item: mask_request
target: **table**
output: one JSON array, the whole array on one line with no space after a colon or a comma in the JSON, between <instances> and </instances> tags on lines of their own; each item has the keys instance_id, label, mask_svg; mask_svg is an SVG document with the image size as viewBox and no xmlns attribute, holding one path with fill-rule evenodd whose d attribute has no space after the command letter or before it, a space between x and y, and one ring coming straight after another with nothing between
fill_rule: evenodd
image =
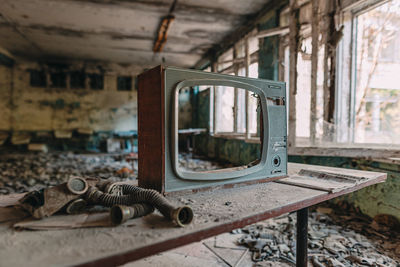
<instances>
[{"instance_id":1,"label":"table","mask_svg":"<svg viewBox=\"0 0 400 267\"><path fill-rule=\"evenodd\" d=\"M5 226L0 226L0 266L22 266L28 263L33 266L75 265L82 266L112 266L119 265L216 235L289 212L297 211L298 221L297 266L306 266L307 256L307 207L311 206L336 197L350 193L371 185L385 181L387 174L372 172L297 164L289 164L289 177L294 176L302 169L309 169L334 173L341 175L350 175L366 178L363 182L335 193L330 193L326 191L273 182L234 187L227 189L219 189L191 194L176 194L168 197L170 201L178 205L190 204L195 213L195 220L190 226L183 228L174 227L171 223L156 213L139 219L132 220L133 224L126 226L65 230L61 231L15 231Z\"/></svg>"}]
</instances>

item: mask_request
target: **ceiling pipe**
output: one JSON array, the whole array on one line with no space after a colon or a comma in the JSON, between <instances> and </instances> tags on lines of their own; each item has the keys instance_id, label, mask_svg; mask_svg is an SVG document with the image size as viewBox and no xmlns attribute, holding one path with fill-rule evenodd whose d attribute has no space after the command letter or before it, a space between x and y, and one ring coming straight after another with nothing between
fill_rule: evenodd
<instances>
[{"instance_id":1,"label":"ceiling pipe","mask_svg":"<svg viewBox=\"0 0 400 267\"><path fill-rule=\"evenodd\" d=\"M157 38L154 44L153 51L153 52L157 53L161 52L167 40L167 36L169 28L175 17L173 14L177 1L178 0L174 0L170 8L168 15L162 18L158 31L157 36Z\"/></svg>"}]
</instances>

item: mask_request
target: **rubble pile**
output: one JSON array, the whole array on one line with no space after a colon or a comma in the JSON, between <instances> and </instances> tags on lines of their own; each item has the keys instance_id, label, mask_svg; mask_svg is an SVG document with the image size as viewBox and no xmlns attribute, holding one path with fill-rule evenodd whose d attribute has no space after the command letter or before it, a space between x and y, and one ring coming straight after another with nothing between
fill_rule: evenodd
<instances>
[{"instance_id":1,"label":"rubble pile","mask_svg":"<svg viewBox=\"0 0 400 267\"><path fill-rule=\"evenodd\" d=\"M67 181L71 176L94 177L107 179L112 178L117 181L131 179L135 179L137 170L126 172L120 170L132 169L132 163L125 162L125 157L121 155L91 154L81 154L65 153L57 154L20 154L0 155L0 194L9 194L26 192L60 184Z\"/></svg>"},{"instance_id":2,"label":"rubble pile","mask_svg":"<svg viewBox=\"0 0 400 267\"><path fill-rule=\"evenodd\" d=\"M392 266L396 267L400 266L400 236L398 232L389 231L386 233L377 232L373 230L373 224L369 223L365 220L361 221L356 219L357 223L352 224L345 220L343 221L340 215L334 214L329 215L316 211L309 214L309 221L308 234L309 238L308 247L309 266L321 267L328 266L383 266L387 267ZM296 258L296 218L295 214L290 214L232 231L232 234L238 235L237 242L238 245L248 247L251 253L251 258L253 262L261 263L261 266L274 266L281 265L294 266ZM358 219L357 214L346 214ZM359 232L360 229L364 229L365 234ZM333 212L329 209L324 209L329 211ZM355 229L351 228L356 225Z\"/></svg>"}]
</instances>

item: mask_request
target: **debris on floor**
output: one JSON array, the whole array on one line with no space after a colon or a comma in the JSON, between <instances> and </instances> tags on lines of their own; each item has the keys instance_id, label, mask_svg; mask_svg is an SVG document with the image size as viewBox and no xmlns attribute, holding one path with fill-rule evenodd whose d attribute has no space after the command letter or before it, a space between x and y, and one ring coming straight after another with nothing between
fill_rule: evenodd
<instances>
[{"instance_id":1,"label":"debris on floor","mask_svg":"<svg viewBox=\"0 0 400 267\"><path fill-rule=\"evenodd\" d=\"M399 254L391 250L392 246L400 245L400 235L392 231L385 234L378 233L372 233L373 227L367 219L360 220L361 217L356 214L348 215L347 220L342 216L335 214L327 215L319 211L329 211L329 209L318 208L316 211L311 213L309 217L309 238L308 251L309 259L313 265L317 267L328 266L356 266L360 265L373 266L399 266ZM291 214L268 220L264 222L234 230L232 233L238 236L237 240L237 244L248 247L251 253L253 262L260 262L265 260L291 264L295 264L296 254L296 213ZM350 217L354 219L355 223L351 223Z\"/></svg>"},{"instance_id":2,"label":"debris on floor","mask_svg":"<svg viewBox=\"0 0 400 267\"><path fill-rule=\"evenodd\" d=\"M205 171L216 170L226 168L234 167L234 165L232 164L222 164L217 162L211 161L201 158L197 158L191 153L179 153L179 167L189 171Z\"/></svg>"},{"instance_id":3,"label":"debris on floor","mask_svg":"<svg viewBox=\"0 0 400 267\"><path fill-rule=\"evenodd\" d=\"M184 255L196 261L198 257L205 258L204 254L209 250L207 266L231 266L242 267L249 266L290 267L295 266L296 250L296 214L292 213L234 230L230 233L225 233L208 239L137 261L125 266L155 266L159 265L174 266L167 263L172 262L176 255ZM396 267L400 266L400 254L396 249L400 244L400 233L395 231L384 232L384 238L378 234L374 234L372 220L368 220L353 211L346 211L347 220L333 208L323 205L315 209L309 214L308 266L312 267L375 266ZM349 221L350 217L357 218L362 217L362 220ZM201 255L193 251L204 251Z\"/></svg>"},{"instance_id":4,"label":"debris on floor","mask_svg":"<svg viewBox=\"0 0 400 267\"><path fill-rule=\"evenodd\" d=\"M117 181L136 180L137 169L132 171L132 166L138 166L131 162L127 162L124 155L90 154L56 153L50 153L48 154L9 154L0 156L0 195L5 194L19 193L42 189L48 186L53 186L66 181L72 176L95 177L106 179L112 178ZM117 172L123 169L125 171L119 175Z\"/></svg>"},{"instance_id":5,"label":"debris on floor","mask_svg":"<svg viewBox=\"0 0 400 267\"><path fill-rule=\"evenodd\" d=\"M127 178L134 174L134 171L127 167L124 167L122 168L115 173L121 178Z\"/></svg>"}]
</instances>

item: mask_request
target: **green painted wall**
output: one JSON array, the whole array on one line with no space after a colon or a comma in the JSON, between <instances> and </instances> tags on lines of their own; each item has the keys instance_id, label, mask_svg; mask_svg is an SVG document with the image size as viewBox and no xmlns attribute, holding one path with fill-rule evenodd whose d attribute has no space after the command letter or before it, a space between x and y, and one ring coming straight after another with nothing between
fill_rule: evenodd
<instances>
[{"instance_id":1,"label":"green painted wall","mask_svg":"<svg viewBox=\"0 0 400 267\"><path fill-rule=\"evenodd\" d=\"M210 119L209 120L210 110L210 89L205 89L207 90L199 91L196 95L195 93L193 108L194 109L193 120L197 122L197 126L195 127L209 129L209 125Z\"/></svg>"},{"instance_id":2,"label":"green painted wall","mask_svg":"<svg viewBox=\"0 0 400 267\"><path fill-rule=\"evenodd\" d=\"M273 36L265 38L259 40L259 64L258 68L259 74L259 78L274 80L278 80L278 70L279 48L279 36ZM258 30L260 31L277 27L279 26L279 15L278 11L272 11L266 15L258 26Z\"/></svg>"},{"instance_id":3,"label":"green painted wall","mask_svg":"<svg viewBox=\"0 0 400 267\"><path fill-rule=\"evenodd\" d=\"M260 144L247 143L243 140L222 138L223 137L214 137L207 134L203 134L195 136L195 152L202 155L206 156L217 161L231 163L235 166L246 165L260 157Z\"/></svg>"}]
</instances>

